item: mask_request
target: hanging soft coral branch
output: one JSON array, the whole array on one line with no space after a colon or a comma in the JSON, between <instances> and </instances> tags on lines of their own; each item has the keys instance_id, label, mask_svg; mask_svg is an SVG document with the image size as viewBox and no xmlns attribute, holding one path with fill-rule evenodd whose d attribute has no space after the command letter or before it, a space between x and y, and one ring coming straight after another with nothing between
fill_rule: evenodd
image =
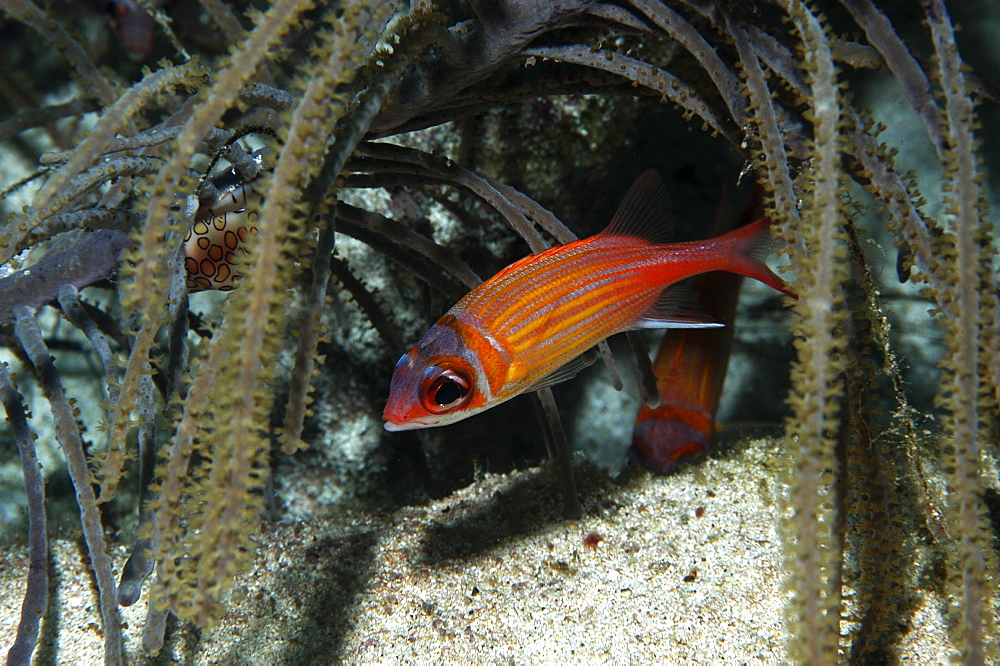
<instances>
[{"instance_id":1,"label":"hanging soft coral branch","mask_svg":"<svg viewBox=\"0 0 1000 666\"><path fill-rule=\"evenodd\" d=\"M950 354L944 361L943 387L938 401L950 411L946 429L954 446L954 465L949 476L950 521L956 525L957 560L949 577L957 619L956 632L962 660L972 664L987 661L987 640L996 628L993 616L996 565L983 497L984 493L980 438L983 431L980 398L987 392L982 353L995 354L997 339L995 314L987 315L992 298L984 302L983 294L996 294L998 287L993 270L991 234L974 149L972 102L954 40L954 33L947 11L940 0L923 1L930 29L944 99L942 155L945 187L945 211L952 221L951 231L945 236L953 246L947 255L956 285L950 293L936 296L943 310L945 337ZM933 140L933 118L925 121Z\"/></svg>"},{"instance_id":2,"label":"hanging soft coral branch","mask_svg":"<svg viewBox=\"0 0 1000 666\"><path fill-rule=\"evenodd\" d=\"M26 494L29 524L28 530L29 566L17 635L7 655L7 664L29 664L39 633L39 625L48 603L49 567L45 506L45 486L34 443L34 436L29 427L21 396L8 375L6 363L0 363L0 402L4 406L20 456Z\"/></svg>"},{"instance_id":3,"label":"hanging soft coral branch","mask_svg":"<svg viewBox=\"0 0 1000 666\"><path fill-rule=\"evenodd\" d=\"M792 370L793 392L789 399L793 412L785 426L792 443L789 482L790 503L794 508L785 525L786 589L792 594L786 611L790 627L789 656L797 662L823 663L837 660L840 617L839 547L832 493L837 466L834 449L840 430L840 408L843 394L844 340L841 328L845 319L843 287L848 278L840 197L841 103L829 39L819 19L802 3L794 0L783 3L802 41L803 67L811 92L806 118L812 123L811 165L800 174L804 203L802 213L786 220L788 234L799 241L790 254L801 296L794 308L798 316L793 320L798 361ZM760 129L761 140L779 149L782 137L766 135L779 129L771 117ZM773 171L782 179L788 175L781 169ZM788 206L786 190L781 205ZM767 102L758 97L758 106Z\"/></svg>"},{"instance_id":4,"label":"hanging soft coral branch","mask_svg":"<svg viewBox=\"0 0 1000 666\"><path fill-rule=\"evenodd\" d=\"M105 663L110 664L122 664L122 642L119 612L115 593L116 587L97 502L91 483L92 478L85 457L82 436L76 418L77 411L66 394L50 353L44 342L33 311L23 306L14 309L16 334L30 361L51 406L57 440L64 454L77 496L84 536L96 578L103 621Z\"/></svg>"}]
</instances>

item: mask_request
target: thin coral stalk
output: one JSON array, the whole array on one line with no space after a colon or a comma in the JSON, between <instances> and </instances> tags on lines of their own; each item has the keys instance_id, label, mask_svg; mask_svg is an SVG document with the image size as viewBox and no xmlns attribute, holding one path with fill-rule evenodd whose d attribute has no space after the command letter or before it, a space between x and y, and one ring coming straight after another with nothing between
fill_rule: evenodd
<instances>
[{"instance_id":1,"label":"thin coral stalk","mask_svg":"<svg viewBox=\"0 0 1000 666\"><path fill-rule=\"evenodd\" d=\"M698 116L711 131L727 138L732 143L737 143L727 123L696 93L695 89L668 71L632 57L606 50L594 50L586 46L570 45L566 46L536 46L525 49L525 55L552 59L562 62L581 65L619 75L660 94L666 99L684 109L689 116Z\"/></svg>"},{"instance_id":2,"label":"thin coral stalk","mask_svg":"<svg viewBox=\"0 0 1000 666\"><path fill-rule=\"evenodd\" d=\"M344 204L338 204L338 231L368 245L407 270L436 290L450 298L459 299L466 291L447 275L442 274L440 265L433 261L424 258L423 253L417 254L402 246L388 240L389 235L369 229L366 222L377 223L382 216L359 209L354 209ZM447 263L445 269L450 273L463 280L474 274L470 271L454 272L450 268L457 266L455 259ZM434 242L427 239L423 239L422 246ZM386 218L382 219L387 222L394 222ZM385 226L396 227L396 223Z\"/></svg>"},{"instance_id":3,"label":"thin coral stalk","mask_svg":"<svg viewBox=\"0 0 1000 666\"><path fill-rule=\"evenodd\" d=\"M466 188L479 196L498 212L525 241L534 253L547 249L548 245L534 228L523 212L498 191L484 178L451 161L413 149L384 143L370 143L362 145L362 155L389 160L421 171L425 170L453 184Z\"/></svg>"},{"instance_id":4,"label":"thin coral stalk","mask_svg":"<svg viewBox=\"0 0 1000 666\"><path fill-rule=\"evenodd\" d=\"M949 479L949 499L953 520L958 526L958 568L951 581L960 610L957 629L961 658L968 663L984 663L986 659L986 627L994 628L990 601L994 598L995 586L990 584L987 561L992 540L983 504L984 487L980 469L980 443L981 341L980 314L983 308L980 292L987 271L986 287L995 294L997 286L992 274L992 253L980 249L991 247L988 225L984 222L984 206L974 149L972 102L955 45L953 29L946 9L940 1L928 0L923 3L931 30L945 103L943 164L946 182L946 207L953 220L954 247L953 252L956 289L942 304L946 315L944 323L951 354L946 364L945 389L941 400L951 411L949 429L954 447L954 470Z\"/></svg>"},{"instance_id":5,"label":"thin coral stalk","mask_svg":"<svg viewBox=\"0 0 1000 666\"><path fill-rule=\"evenodd\" d=\"M20 456L26 495L28 500L28 554L29 564L26 586L16 638L8 653L6 663L10 666L28 666L39 636L39 625L48 603L48 556L45 505L45 486L34 445L34 436L29 427L21 396L11 381L5 363L0 363L0 401L4 406Z\"/></svg>"},{"instance_id":6,"label":"thin coral stalk","mask_svg":"<svg viewBox=\"0 0 1000 666\"><path fill-rule=\"evenodd\" d=\"M129 127L132 119L156 96L187 80L198 77L203 71L191 65L160 69L145 78L105 109L102 115L103 123L76 147L70 159L57 171L49 177L33 198L31 211L21 219L15 219L6 226L0 239L0 264L22 249L23 239L48 217L60 211L73 199L101 182L140 169L139 164L124 163L120 169L114 161L107 164L96 164L105 151L106 144L118 133Z\"/></svg>"},{"instance_id":7,"label":"thin coral stalk","mask_svg":"<svg viewBox=\"0 0 1000 666\"><path fill-rule=\"evenodd\" d=\"M792 176L789 167L789 157L767 83L757 55L744 29L727 11L720 7L728 30L734 40L740 59L739 65L743 73L753 121L757 128L757 135L751 139L759 140L763 156L763 167L768 177L760 182L765 184L773 198L773 207L786 239L791 242L797 237L789 229L799 218Z\"/></svg>"},{"instance_id":8,"label":"thin coral stalk","mask_svg":"<svg viewBox=\"0 0 1000 666\"><path fill-rule=\"evenodd\" d=\"M104 375L108 380L108 397L111 402L116 402L118 390L116 378L120 375L119 364L114 354L111 350L109 341L106 335L100 330L79 301L77 288L71 284L64 284L59 288L58 295L59 305L68 320L85 334L102 364Z\"/></svg>"},{"instance_id":9,"label":"thin coral stalk","mask_svg":"<svg viewBox=\"0 0 1000 666\"><path fill-rule=\"evenodd\" d=\"M389 347L393 349L402 349L403 345L382 309L364 286L351 272L345 263L336 257L331 257L330 262L332 275L338 280L356 302L372 325Z\"/></svg>"},{"instance_id":10,"label":"thin coral stalk","mask_svg":"<svg viewBox=\"0 0 1000 666\"><path fill-rule=\"evenodd\" d=\"M366 232L374 232L420 254L447 271L454 277L462 281L465 287L472 288L478 285L482 280L467 264L445 248L408 227L376 213L357 208L344 204L339 204L337 211L338 217L364 227Z\"/></svg>"},{"instance_id":11,"label":"thin coral stalk","mask_svg":"<svg viewBox=\"0 0 1000 666\"><path fill-rule=\"evenodd\" d=\"M61 287L68 284L81 288L108 277L117 267L119 254L129 245L126 233L113 230L102 230L91 233L84 233L74 242L65 243L61 248L54 248L29 269L16 272L0 280L0 324L15 320L14 309L19 306L35 309L55 300Z\"/></svg>"},{"instance_id":12,"label":"thin coral stalk","mask_svg":"<svg viewBox=\"0 0 1000 666\"><path fill-rule=\"evenodd\" d=\"M542 414L541 422L546 424L551 446L550 455L561 478L563 490L563 515L568 519L579 519L583 514L583 510L579 500L574 474L569 444L563 428L556 403L551 388L545 388L535 392L534 397Z\"/></svg>"},{"instance_id":13,"label":"thin coral stalk","mask_svg":"<svg viewBox=\"0 0 1000 666\"><path fill-rule=\"evenodd\" d=\"M289 387L289 394L285 409L285 425L280 435L283 453L290 454L307 448L308 444L301 439L305 419L309 412L308 406L311 400L308 394L312 377L316 374L315 365L317 355L317 348L323 336L321 318L326 300L327 290L331 274L330 262L326 260L333 252L335 237L333 224L328 224L320 230L313 259L309 292L304 302L303 320L299 327L299 340Z\"/></svg>"},{"instance_id":14,"label":"thin coral stalk","mask_svg":"<svg viewBox=\"0 0 1000 666\"><path fill-rule=\"evenodd\" d=\"M116 586L97 502L92 487L81 435L75 417L75 410L66 396L59 376L31 310L20 305L14 311L17 337L29 358L51 406L58 441L63 452L79 504L84 536L97 583L104 630L104 655L106 664L121 664L122 660L121 622L116 597Z\"/></svg>"},{"instance_id":15,"label":"thin coral stalk","mask_svg":"<svg viewBox=\"0 0 1000 666\"><path fill-rule=\"evenodd\" d=\"M32 27L41 37L54 43L77 73L86 84L84 88L106 105L113 103L117 96L113 85L98 68L82 47L51 15L46 13L30 0L5 0L2 8L14 18Z\"/></svg>"},{"instance_id":16,"label":"thin coral stalk","mask_svg":"<svg viewBox=\"0 0 1000 666\"><path fill-rule=\"evenodd\" d=\"M802 216L790 219L793 232L807 249L790 253L796 269L796 285L803 297L794 306L799 316L795 323L798 364L793 370L795 392L790 401L795 414L787 421L787 433L796 440L789 483L794 515L787 520L788 542L785 549L788 574L786 584L792 595L787 608L791 637L788 648L792 660L816 664L837 660L840 616L840 582L835 574L840 571L841 551L838 542L836 511L830 494L838 463L833 451L842 431L839 412L843 394L843 336L840 328L844 322L843 287L848 278L839 192L841 107L830 43L818 18L797 0L783 3L801 38L811 94L809 116L813 130L812 168L803 174L808 204ZM762 140L778 146L781 139L764 135L778 127L761 125ZM755 63L747 70L759 72Z\"/></svg>"},{"instance_id":17,"label":"thin coral stalk","mask_svg":"<svg viewBox=\"0 0 1000 666\"><path fill-rule=\"evenodd\" d=\"M95 110L93 103L80 99L75 99L64 103L33 109L29 112L20 112L5 120L0 123L0 141L6 141L28 129L45 126L56 121L89 112Z\"/></svg>"},{"instance_id":18,"label":"thin coral stalk","mask_svg":"<svg viewBox=\"0 0 1000 666\"><path fill-rule=\"evenodd\" d=\"M706 40L683 16L666 5L652 0L629 0L630 4L650 18L661 30L684 46L701 65L716 86L725 103L731 118L738 128L746 125L746 102L741 93L740 80L722 61L716 51Z\"/></svg>"},{"instance_id":19,"label":"thin coral stalk","mask_svg":"<svg viewBox=\"0 0 1000 666\"><path fill-rule=\"evenodd\" d=\"M934 100L929 80L910 50L897 35L887 17L874 6L871 0L841 0L841 4L850 11L855 20L864 31L869 41L882 55L888 67L899 81L905 95L922 120L939 158L943 158L945 147L942 131L943 124L940 110Z\"/></svg>"}]
</instances>

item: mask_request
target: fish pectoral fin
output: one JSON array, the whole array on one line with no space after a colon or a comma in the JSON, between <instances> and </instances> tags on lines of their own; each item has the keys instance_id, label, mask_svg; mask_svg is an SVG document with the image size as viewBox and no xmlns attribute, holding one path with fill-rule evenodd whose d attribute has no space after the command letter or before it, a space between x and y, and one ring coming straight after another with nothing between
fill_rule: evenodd
<instances>
[{"instance_id":1,"label":"fish pectoral fin","mask_svg":"<svg viewBox=\"0 0 1000 666\"><path fill-rule=\"evenodd\" d=\"M597 355L591 352L587 352L563 365L554 371L545 376L532 385L525 389L525 392L539 390L569 380L585 368L591 365L595 362Z\"/></svg>"},{"instance_id":2,"label":"fish pectoral fin","mask_svg":"<svg viewBox=\"0 0 1000 666\"><path fill-rule=\"evenodd\" d=\"M688 279L665 288L651 308L640 317L632 327L636 329L659 328L715 328L724 326L724 324L714 321L712 317L700 309L698 298L693 289L693 279Z\"/></svg>"}]
</instances>

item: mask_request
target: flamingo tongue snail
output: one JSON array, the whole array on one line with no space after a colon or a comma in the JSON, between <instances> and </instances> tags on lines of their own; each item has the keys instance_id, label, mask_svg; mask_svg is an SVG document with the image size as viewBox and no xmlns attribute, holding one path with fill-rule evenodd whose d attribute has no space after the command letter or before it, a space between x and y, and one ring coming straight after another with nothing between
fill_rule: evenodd
<instances>
[{"instance_id":1,"label":"flamingo tongue snail","mask_svg":"<svg viewBox=\"0 0 1000 666\"><path fill-rule=\"evenodd\" d=\"M211 177L219 195L212 203L201 205L195 215L195 221L184 240L186 283L189 293L211 290L229 291L236 287L240 276L233 269L237 251L247 253L244 244L250 233L256 233L256 212L247 210L248 197L257 196L251 181L244 183L234 168L229 169ZM253 158L259 163L261 158L258 152Z\"/></svg>"}]
</instances>

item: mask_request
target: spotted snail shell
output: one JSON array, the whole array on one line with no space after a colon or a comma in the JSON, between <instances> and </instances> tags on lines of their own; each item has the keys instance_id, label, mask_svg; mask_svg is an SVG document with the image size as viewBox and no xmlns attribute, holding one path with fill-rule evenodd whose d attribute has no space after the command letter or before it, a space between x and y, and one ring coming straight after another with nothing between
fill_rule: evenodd
<instances>
[{"instance_id":1,"label":"spotted snail shell","mask_svg":"<svg viewBox=\"0 0 1000 666\"><path fill-rule=\"evenodd\" d=\"M249 233L257 233L257 211L247 211L248 197L259 196L250 182L239 182L233 168L212 179L218 182L220 195L213 203L199 207L192 227L184 240L186 279L187 290L192 293L208 290L230 291L237 286L240 276L233 268L237 252L248 253L244 245Z\"/></svg>"}]
</instances>

